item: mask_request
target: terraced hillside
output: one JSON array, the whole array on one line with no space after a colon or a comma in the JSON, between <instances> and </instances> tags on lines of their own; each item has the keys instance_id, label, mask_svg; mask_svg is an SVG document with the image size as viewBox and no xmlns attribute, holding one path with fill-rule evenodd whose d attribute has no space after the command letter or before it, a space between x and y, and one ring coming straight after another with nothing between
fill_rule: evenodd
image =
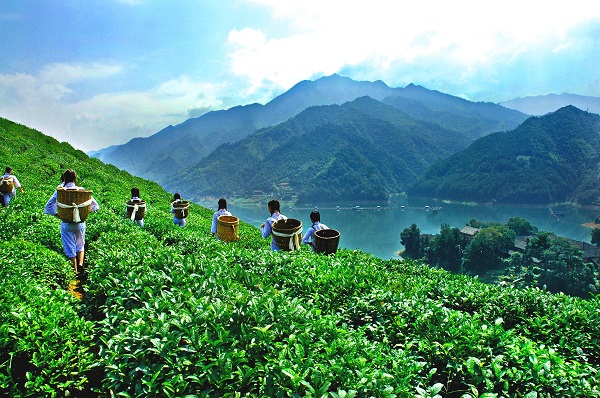
<instances>
[{"instance_id":1,"label":"terraced hillside","mask_svg":"<svg viewBox=\"0 0 600 398\"><path fill-rule=\"evenodd\" d=\"M193 205L186 228L175 227L168 212L170 195L157 185L129 175L39 133L0 118L0 160L12 166L26 191L0 211L0 271L4 282L0 286L0 396L107 396L138 397L231 396L428 397L437 396L600 396L600 334L600 302L530 290L505 289L408 261L381 260L360 251L342 250L333 256L318 256L304 249L294 253L273 253L254 227L241 225L241 240L233 245L215 241L209 234L211 211ZM81 301L67 291L74 272L62 254L58 220L41 214L44 204L58 183L61 172L68 167L76 169L81 185L92 190L102 209L88 218L85 294ZM149 206L144 230L124 220L124 203L133 184L139 187Z\"/></svg>"}]
</instances>

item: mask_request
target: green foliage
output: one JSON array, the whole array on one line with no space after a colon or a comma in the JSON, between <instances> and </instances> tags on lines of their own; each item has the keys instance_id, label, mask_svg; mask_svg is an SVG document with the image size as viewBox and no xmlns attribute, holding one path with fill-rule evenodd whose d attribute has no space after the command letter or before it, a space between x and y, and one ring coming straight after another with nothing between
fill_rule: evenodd
<instances>
[{"instance_id":1,"label":"green foliage","mask_svg":"<svg viewBox=\"0 0 600 398\"><path fill-rule=\"evenodd\" d=\"M443 224L440 229L440 233L433 238L427 251L427 260L430 265L437 266L453 272L458 272L460 269L463 248L462 247L463 239L458 228L451 228L448 224Z\"/></svg>"},{"instance_id":2,"label":"green foliage","mask_svg":"<svg viewBox=\"0 0 600 398\"><path fill-rule=\"evenodd\" d=\"M595 286L595 278L593 266L585 263L582 258L582 251L566 239L559 237L555 237L552 241L551 245L542 253L541 262L538 266L540 270L538 281L539 284L546 286L549 291L556 292L561 291L569 294L587 296L586 292L591 291L597 293Z\"/></svg>"},{"instance_id":3,"label":"green foliage","mask_svg":"<svg viewBox=\"0 0 600 398\"><path fill-rule=\"evenodd\" d=\"M509 251L512 247L515 237L515 232L505 226L492 226L481 229L473 238L469 244L465 248L462 266L463 272L476 273L488 269L500 268L502 264L501 258L507 256Z\"/></svg>"},{"instance_id":4,"label":"green foliage","mask_svg":"<svg viewBox=\"0 0 600 398\"><path fill-rule=\"evenodd\" d=\"M596 245L596 246L600 247L600 228L593 228L591 234L591 243Z\"/></svg>"},{"instance_id":5,"label":"green foliage","mask_svg":"<svg viewBox=\"0 0 600 398\"><path fill-rule=\"evenodd\" d=\"M333 200L382 200L392 193L400 192L434 162L466 146L470 141L460 133L447 130L437 125L413 119L394 108L367 97L363 97L342 105L311 107L281 124L260 130L233 144L224 144L194 166L169 177L168 185L176 181L181 190L189 196L220 195L251 196L255 190L288 198L295 194L300 203Z\"/></svg>"},{"instance_id":6,"label":"green foliage","mask_svg":"<svg viewBox=\"0 0 600 398\"><path fill-rule=\"evenodd\" d=\"M407 190L407 194L429 196L465 201L520 203L549 203L571 201L581 204L600 205L600 186L597 181L600 170L600 116L569 106L548 115L530 118L513 131L495 133L479 139L467 148L436 164L423 174L415 185Z\"/></svg>"},{"instance_id":7,"label":"green foliage","mask_svg":"<svg viewBox=\"0 0 600 398\"><path fill-rule=\"evenodd\" d=\"M598 296L588 301L533 289L513 289L484 284L465 275L456 275L412 261L382 260L357 250L340 250L333 256L317 256L305 247L293 253L273 253L256 228L240 223L240 241L230 244L216 241L209 233L212 211L192 205L186 228L174 227L169 209L170 195L152 183L135 178L31 130L0 120L0 147L26 189L1 213L0 266L4 279L0 293L0 392L8 396L107 396L140 397L219 396L329 396L333 397L488 396L547 396L600 397L600 342L597 337L600 316ZM102 209L88 218L87 278L84 300L77 300L63 289L73 275L57 240L58 220L40 215L41 209L56 186L61 170L68 166L78 171L83 186L92 188ZM124 218L124 203L131 185L139 186L149 206L143 230ZM19 148L19 155L12 155L7 148Z\"/></svg>"},{"instance_id":8,"label":"green foliage","mask_svg":"<svg viewBox=\"0 0 600 398\"><path fill-rule=\"evenodd\" d=\"M514 231L517 236L528 235L533 235L538 233L538 229L530 224L530 222L520 217L511 217L508 221L506 225L509 228Z\"/></svg>"},{"instance_id":9,"label":"green foliage","mask_svg":"<svg viewBox=\"0 0 600 398\"><path fill-rule=\"evenodd\" d=\"M409 228L405 228L400 234L401 240L400 242L405 248L404 254L410 258L419 258L421 254L421 250L420 243L421 245L420 236L420 231L416 224L412 224Z\"/></svg>"}]
</instances>

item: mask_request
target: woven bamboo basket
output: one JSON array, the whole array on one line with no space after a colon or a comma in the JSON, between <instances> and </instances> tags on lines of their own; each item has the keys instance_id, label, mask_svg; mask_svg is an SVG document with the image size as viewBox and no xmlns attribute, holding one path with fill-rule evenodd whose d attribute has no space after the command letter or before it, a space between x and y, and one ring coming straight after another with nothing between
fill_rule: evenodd
<instances>
[{"instance_id":1,"label":"woven bamboo basket","mask_svg":"<svg viewBox=\"0 0 600 398\"><path fill-rule=\"evenodd\" d=\"M144 218L146 210L146 202L142 200L140 201L134 201L128 200L126 203L126 209L127 217L131 219L132 212L133 214L134 207L137 203L138 207L138 208L135 214L134 219L137 220L141 220Z\"/></svg>"},{"instance_id":2,"label":"woven bamboo basket","mask_svg":"<svg viewBox=\"0 0 600 398\"><path fill-rule=\"evenodd\" d=\"M217 234L220 240L227 242L231 242L239 240L239 220L237 217L233 216L222 215L217 218Z\"/></svg>"},{"instance_id":3,"label":"woven bamboo basket","mask_svg":"<svg viewBox=\"0 0 600 398\"><path fill-rule=\"evenodd\" d=\"M315 232L315 236L314 247L316 252L319 253L332 254L336 253L338 246L340 237L340 233L336 230L332 229L324 229Z\"/></svg>"},{"instance_id":4,"label":"woven bamboo basket","mask_svg":"<svg viewBox=\"0 0 600 398\"><path fill-rule=\"evenodd\" d=\"M289 218L287 219L281 219L273 223L272 226L273 234L276 245L283 251L290 251L297 250L300 246L301 242L302 222L296 219ZM278 234L287 235L285 236L278 236Z\"/></svg>"},{"instance_id":5,"label":"woven bamboo basket","mask_svg":"<svg viewBox=\"0 0 600 398\"><path fill-rule=\"evenodd\" d=\"M62 204L70 206L74 204L79 205L91 199L92 197L92 190L74 189L67 189L61 188L57 190L58 194L57 201ZM58 217L63 221L72 223L75 209L71 208L61 208L59 205L58 210ZM91 204L87 205L88 206L78 208L80 222L85 222L91 210Z\"/></svg>"},{"instance_id":6,"label":"woven bamboo basket","mask_svg":"<svg viewBox=\"0 0 600 398\"><path fill-rule=\"evenodd\" d=\"M0 193L4 194L8 194L12 192L14 189L14 183L11 176L10 178L3 178L0 182Z\"/></svg>"},{"instance_id":7,"label":"woven bamboo basket","mask_svg":"<svg viewBox=\"0 0 600 398\"><path fill-rule=\"evenodd\" d=\"M174 209L174 216L180 219L186 219L189 213L189 202L187 201L182 200L178 202L173 202L172 205Z\"/></svg>"}]
</instances>

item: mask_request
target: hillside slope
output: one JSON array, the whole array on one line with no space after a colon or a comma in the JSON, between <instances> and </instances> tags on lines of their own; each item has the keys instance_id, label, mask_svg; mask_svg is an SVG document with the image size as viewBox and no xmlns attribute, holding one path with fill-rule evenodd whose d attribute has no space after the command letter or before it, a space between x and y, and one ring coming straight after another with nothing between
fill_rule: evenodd
<instances>
[{"instance_id":1,"label":"hillside slope","mask_svg":"<svg viewBox=\"0 0 600 398\"><path fill-rule=\"evenodd\" d=\"M240 241L232 245L216 241L208 233L212 212L192 205L187 227L175 227L168 212L170 195L152 182L141 180L25 127L0 119L0 157L13 167L25 190L0 211L0 271L4 279L0 287L0 395L15 397L62 396L91 397L271 396L392 397L473 395L599 397L600 343L597 337L600 309L598 297L587 301L541 291L502 288L411 262L378 259L356 250L341 250L334 256L317 256L305 248L295 253L273 253L254 227L240 225ZM81 185L93 189L101 208L87 220L85 297L81 302L65 290L73 274L61 251L58 219L40 214L66 166L77 170ZM122 217L130 185L138 185L149 205L144 230Z\"/></svg>"},{"instance_id":2,"label":"hillside slope","mask_svg":"<svg viewBox=\"0 0 600 398\"><path fill-rule=\"evenodd\" d=\"M569 106L542 117L532 117L513 131L492 134L478 140L464 150L431 167L408 192L412 195L419 195L466 201L490 201L538 204L571 201L581 204L600 205L600 116Z\"/></svg>"},{"instance_id":3,"label":"hillside slope","mask_svg":"<svg viewBox=\"0 0 600 398\"><path fill-rule=\"evenodd\" d=\"M219 195L249 196L256 190L267 192L279 192L297 196L300 202L321 202L334 200L385 200L388 195L400 192L434 162L466 147L471 141L459 133L443 129L435 124L423 122L409 117L396 109L368 97L363 97L339 106L335 105L309 108L293 118L279 125L259 131L234 144L223 145L198 164L171 176L171 184L177 183L188 196Z\"/></svg>"}]
</instances>

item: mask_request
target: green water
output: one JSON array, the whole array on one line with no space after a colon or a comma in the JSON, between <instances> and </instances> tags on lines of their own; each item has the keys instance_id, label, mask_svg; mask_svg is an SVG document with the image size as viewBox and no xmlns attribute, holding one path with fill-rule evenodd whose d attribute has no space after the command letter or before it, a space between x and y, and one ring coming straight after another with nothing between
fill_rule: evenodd
<instances>
[{"instance_id":1,"label":"green water","mask_svg":"<svg viewBox=\"0 0 600 398\"><path fill-rule=\"evenodd\" d=\"M340 232L340 247L363 250L384 259L397 257L397 251L404 249L400 242L400 232L415 222L422 233L437 234L441 224L446 223L453 227L461 228L472 218L487 222L498 222L505 223L509 218L517 216L527 219L541 231L545 230L562 236L590 243L591 229L582 225L592 221L600 214L600 209L592 210L563 205L551 208L556 213L565 213L554 217L547 206L524 207L501 205L474 205L450 204L423 199L411 200L400 198L387 203L366 203L350 202L316 206L321 214L321 222ZM232 214L246 222L259 227L269 216L266 203L256 206L236 205L235 200L231 200L228 207ZM294 208L282 203L282 214L302 221L304 232L310 225L309 215L313 207ZM215 209L217 201L199 204ZM369 210L349 210L358 206ZM429 205L429 211L424 207Z\"/></svg>"}]
</instances>

